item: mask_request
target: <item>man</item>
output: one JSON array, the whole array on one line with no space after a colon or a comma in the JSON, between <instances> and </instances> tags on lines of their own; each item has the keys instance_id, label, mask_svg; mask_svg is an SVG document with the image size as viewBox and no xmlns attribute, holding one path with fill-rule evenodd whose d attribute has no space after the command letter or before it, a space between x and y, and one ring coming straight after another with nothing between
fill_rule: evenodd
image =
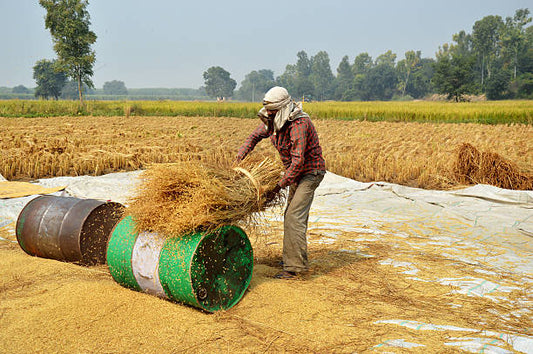
<instances>
[{"instance_id":1,"label":"man","mask_svg":"<svg viewBox=\"0 0 533 354\"><path fill-rule=\"evenodd\" d=\"M251 134L240 148L237 157L238 161L242 160L262 139L269 138L278 151L286 170L284 175L272 193L277 193L282 188L289 186L289 193L284 216L283 263L283 270L274 277L281 279L291 279L308 270L307 243L306 236L309 212L313 199L315 190L323 179L325 172L325 163L316 130L308 115L302 111L301 105L294 102L286 89L281 87L273 87L265 95L263 102L263 107L257 114L264 124L260 124Z\"/></svg>"}]
</instances>

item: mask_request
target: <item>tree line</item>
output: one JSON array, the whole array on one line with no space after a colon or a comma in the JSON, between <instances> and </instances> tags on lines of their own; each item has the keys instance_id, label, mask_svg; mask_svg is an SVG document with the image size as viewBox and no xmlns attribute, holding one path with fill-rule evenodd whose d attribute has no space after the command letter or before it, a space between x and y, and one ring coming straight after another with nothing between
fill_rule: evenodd
<instances>
[{"instance_id":1,"label":"tree line","mask_svg":"<svg viewBox=\"0 0 533 354\"><path fill-rule=\"evenodd\" d=\"M365 52L359 54L351 61L349 56L344 56L333 74L328 53L322 50L310 57L304 50L297 53L296 63L287 65L284 72L276 78L270 69L255 70L246 75L238 90L236 81L232 79L230 73L220 66L209 67L203 74L205 86L198 90L214 98L232 98L245 101L260 101L267 90L274 85L285 86L293 96L305 100L335 100L344 101L401 100L418 99L434 93L443 94L451 99L460 100L466 95L485 95L489 99L533 98L533 26L527 26L532 20L528 9L517 9L513 17L487 16L475 22L471 33L462 31L452 36L452 42L442 45L436 54L436 58L422 58L420 51L409 50L400 58L390 50L374 58ZM83 104L83 94L95 89L92 81L95 53L91 46L95 43L97 36L90 28L90 17L87 10L88 0L39 0L40 5L46 9L45 26L51 33L57 58L53 60L42 59L33 66L33 75L36 82L35 96L45 98L78 98ZM128 91L123 81L113 80L104 84L103 95L128 95ZM24 87L16 87L16 91L24 91Z\"/></svg>"},{"instance_id":2,"label":"tree line","mask_svg":"<svg viewBox=\"0 0 533 354\"><path fill-rule=\"evenodd\" d=\"M211 66L204 74L206 93L212 97L231 97L246 101L260 101L263 95L271 86L278 85L287 88L292 95L301 99L318 100L363 101L401 99L418 99L434 93L446 95L449 99L460 100L466 95L485 95L489 99L533 98L533 26L525 27L532 20L528 9L518 9L513 17L487 16L475 22L471 33L462 31L452 36L452 43L446 43L439 48L435 58L422 58L420 51L409 50L397 61L397 55L390 50L373 59L367 52L357 55L352 62L348 56L344 56L333 74L328 53L323 50L310 57L304 50L298 52L296 63L287 65L283 73L275 78L272 70L265 69L250 72L245 77L239 89L235 91L236 83L225 69Z\"/></svg>"}]
</instances>

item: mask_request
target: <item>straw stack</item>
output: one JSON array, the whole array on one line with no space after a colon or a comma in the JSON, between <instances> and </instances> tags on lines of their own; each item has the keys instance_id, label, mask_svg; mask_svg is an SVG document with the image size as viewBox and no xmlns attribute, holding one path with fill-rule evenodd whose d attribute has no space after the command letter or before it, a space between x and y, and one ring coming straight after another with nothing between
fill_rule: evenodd
<instances>
[{"instance_id":1,"label":"straw stack","mask_svg":"<svg viewBox=\"0 0 533 354\"><path fill-rule=\"evenodd\" d=\"M457 149L457 157L453 169L455 177L460 183L478 183L494 185L501 188L523 190L529 190L533 189L533 176L527 174L521 173L516 165L510 161L493 152L481 152L472 145L468 143L463 143Z\"/></svg>"},{"instance_id":2,"label":"straw stack","mask_svg":"<svg viewBox=\"0 0 533 354\"><path fill-rule=\"evenodd\" d=\"M175 236L201 230L212 230L225 224L236 224L250 221L255 212L263 211L266 207L281 203L280 194L272 195L272 191L281 177L282 165L267 158L261 161L247 159L235 167L229 160L197 161L187 161L171 164L154 165L141 175L142 180L136 196L132 200L128 212L135 220L139 231L148 230L171 236Z\"/></svg>"}]
</instances>

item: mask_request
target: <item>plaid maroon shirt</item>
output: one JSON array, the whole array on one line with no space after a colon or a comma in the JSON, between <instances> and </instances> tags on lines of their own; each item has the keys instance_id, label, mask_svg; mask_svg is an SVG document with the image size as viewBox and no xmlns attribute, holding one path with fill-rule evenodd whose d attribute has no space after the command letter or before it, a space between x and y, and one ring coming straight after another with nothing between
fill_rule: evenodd
<instances>
[{"instance_id":1,"label":"plaid maroon shirt","mask_svg":"<svg viewBox=\"0 0 533 354\"><path fill-rule=\"evenodd\" d=\"M269 132L264 124L260 124L251 134L240 148L238 152L237 158L242 159L251 151L253 150L257 143L263 139L270 137L271 142L275 146L279 153L286 170L284 176L278 184L283 188L299 181L299 178L305 174L317 171L325 171L325 161L322 156L322 150L320 146L318 136L315 128L309 117L302 117L288 123L277 133Z\"/></svg>"}]
</instances>

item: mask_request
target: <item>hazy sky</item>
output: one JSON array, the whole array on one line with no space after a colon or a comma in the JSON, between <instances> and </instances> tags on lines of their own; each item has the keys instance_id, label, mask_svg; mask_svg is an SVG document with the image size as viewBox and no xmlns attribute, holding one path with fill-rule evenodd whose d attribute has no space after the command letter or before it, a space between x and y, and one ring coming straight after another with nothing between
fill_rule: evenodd
<instances>
[{"instance_id":1,"label":"hazy sky","mask_svg":"<svg viewBox=\"0 0 533 354\"><path fill-rule=\"evenodd\" d=\"M298 51L305 50L310 57L323 49L329 54L331 67L334 74L342 57L348 55L351 63L359 53L367 52L374 58L390 49L401 59L407 50L420 50L423 57L434 58L439 46L451 40L453 34L463 30L471 33L474 22L488 15L513 16L518 8L528 8L533 12L532 0L449 0L445 1L413 0L377 0L371 1L327 0L214 1L210 0L183 1L177 0L91 0L88 8L91 18L91 29L99 36L93 48L97 58L93 80L97 88L101 88L106 81L123 80L128 88L153 87L197 88L203 84L203 73L209 66L223 66L239 84L251 70L272 69L275 76L282 75L286 65L296 63ZM37 0L0 0L0 86L12 87L20 84L34 88L32 67L38 60L55 58L51 36L44 26L44 9L40 7Z\"/></svg>"}]
</instances>

